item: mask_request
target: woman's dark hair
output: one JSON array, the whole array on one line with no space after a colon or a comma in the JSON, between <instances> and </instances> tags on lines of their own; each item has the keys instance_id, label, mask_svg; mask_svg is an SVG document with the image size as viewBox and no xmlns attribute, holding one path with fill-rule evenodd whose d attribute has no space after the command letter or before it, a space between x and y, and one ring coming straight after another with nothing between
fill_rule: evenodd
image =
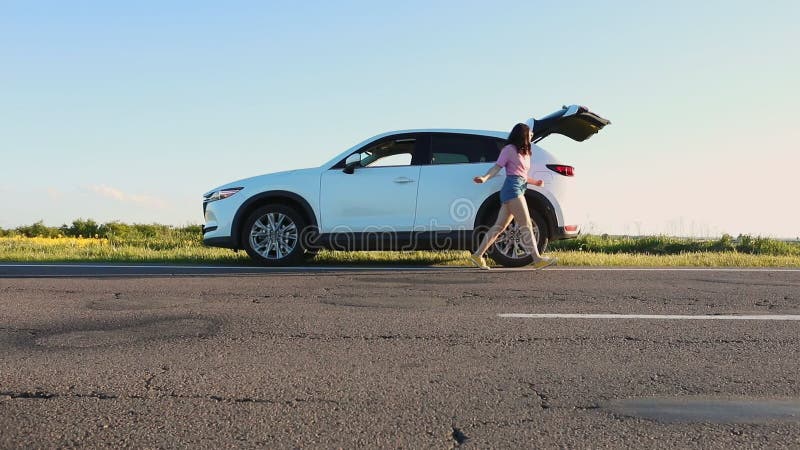
<instances>
[{"instance_id":1,"label":"woman's dark hair","mask_svg":"<svg viewBox=\"0 0 800 450\"><path fill-rule=\"evenodd\" d=\"M510 144L515 146L519 154L527 155L531 154L531 144L529 138L529 134L530 128L525 123L518 123L513 128L508 137L506 144Z\"/></svg>"}]
</instances>

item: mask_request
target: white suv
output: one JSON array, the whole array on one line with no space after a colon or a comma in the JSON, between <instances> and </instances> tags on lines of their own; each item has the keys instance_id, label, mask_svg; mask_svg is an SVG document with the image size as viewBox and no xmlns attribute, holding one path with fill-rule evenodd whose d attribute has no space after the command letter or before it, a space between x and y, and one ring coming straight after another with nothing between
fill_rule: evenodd
<instances>
[{"instance_id":1,"label":"white suv","mask_svg":"<svg viewBox=\"0 0 800 450\"><path fill-rule=\"evenodd\" d=\"M500 205L499 192L504 176L500 175L482 184L473 183L473 177L483 174L492 166L505 142L509 132L470 130L431 129L394 131L373 137L343 152L319 167L262 175L226 184L205 194L203 205L205 220L203 239L205 245L245 250L256 262L266 265L292 265L312 257L321 248L344 250L416 250L473 249L482 235L494 221ZM563 164L541 147L533 145L531 177L545 180L544 188L529 186L525 194L540 249L544 251L549 241L576 237L580 231L578 219L566 205L574 172L573 167ZM533 121L534 143L555 132L583 142L611 122L580 106L572 105ZM503 266L520 266L530 263L531 257L519 244L521 236L513 223L498 239L488 255Z\"/></svg>"}]
</instances>

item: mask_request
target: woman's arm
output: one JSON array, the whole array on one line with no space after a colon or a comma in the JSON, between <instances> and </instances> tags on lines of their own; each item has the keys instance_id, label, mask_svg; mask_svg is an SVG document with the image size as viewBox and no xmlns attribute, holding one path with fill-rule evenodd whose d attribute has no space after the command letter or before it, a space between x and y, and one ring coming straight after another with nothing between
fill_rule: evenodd
<instances>
[{"instance_id":1,"label":"woman's arm","mask_svg":"<svg viewBox=\"0 0 800 450\"><path fill-rule=\"evenodd\" d=\"M494 164L488 171L485 175L476 177L472 180L476 183L483 183L493 177L501 170L501 166Z\"/></svg>"},{"instance_id":2,"label":"woman's arm","mask_svg":"<svg viewBox=\"0 0 800 450\"><path fill-rule=\"evenodd\" d=\"M527 183L530 184L540 187L543 187L544 185L544 181L542 180L532 178L528 177L527 179Z\"/></svg>"}]
</instances>

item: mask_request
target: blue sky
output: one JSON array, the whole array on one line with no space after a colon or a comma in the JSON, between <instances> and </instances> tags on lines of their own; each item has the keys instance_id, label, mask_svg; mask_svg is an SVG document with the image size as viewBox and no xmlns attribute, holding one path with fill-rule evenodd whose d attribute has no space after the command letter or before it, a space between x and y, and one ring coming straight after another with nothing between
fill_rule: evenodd
<instances>
[{"instance_id":1,"label":"blue sky","mask_svg":"<svg viewBox=\"0 0 800 450\"><path fill-rule=\"evenodd\" d=\"M80 218L177 224L202 223L200 194L220 184L256 174L317 165L368 136L393 129L443 127L508 130L516 122L553 112L563 104L580 103L614 122L584 144L550 137L542 145L576 167L580 205L590 232L711 235L748 233L781 237L800 237L800 214L797 207L800 128L794 123L800 92L799 2L793 1L754 3L750 1L664 2L546 2L408 1L402 2L0 1L0 228L40 221L54 226Z\"/></svg>"}]
</instances>

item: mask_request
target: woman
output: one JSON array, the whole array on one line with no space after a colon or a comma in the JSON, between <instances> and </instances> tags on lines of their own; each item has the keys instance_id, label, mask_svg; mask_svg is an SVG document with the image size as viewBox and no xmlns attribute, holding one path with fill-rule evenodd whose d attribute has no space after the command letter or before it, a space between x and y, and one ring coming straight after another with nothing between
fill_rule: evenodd
<instances>
[{"instance_id":1,"label":"woman","mask_svg":"<svg viewBox=\"0 0 800 450\"><path fill-rule=\"evenodd\" d=\"M538 269L549 266L556 262L556 258L544 258L539 254L532 228L532 224L524 194L528 184L543 187L544 181L528 177L531 161L531 143L533 135L532 131L528 125L519 122L512 130L505 146L501 151L496 163L485 175L474 177L474 183L483 183L497 174L504 167L506 171L506 178L500 193L501 206L495 223L488 231L475 253L470 255L470 261L478 267L485 270L489 269L483 256L488 249L508 226L513 219L522 228L523 245L533 257L533 266Z\"/></svg>"}]
</instances>

